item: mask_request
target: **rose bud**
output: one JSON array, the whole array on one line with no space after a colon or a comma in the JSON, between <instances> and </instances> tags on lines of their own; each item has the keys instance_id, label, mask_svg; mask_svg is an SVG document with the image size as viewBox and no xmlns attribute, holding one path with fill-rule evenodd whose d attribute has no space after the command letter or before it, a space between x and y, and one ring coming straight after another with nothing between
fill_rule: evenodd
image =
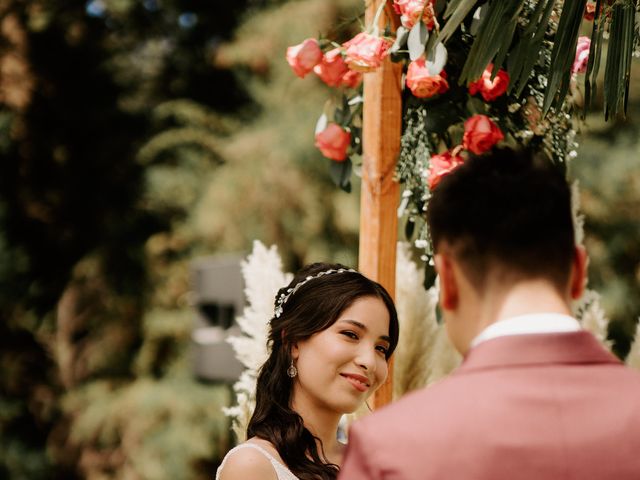
<instances>
[{"instance_id":1,"label":"rose bud","mask_svg":"<svg viewBox=\"0 0 640 480\"><path fill-rule=\"evenodd\" d=\"M435 25L435 15L434 6L435 0L394 0L393 8L400 17L402 25L409 30L422 18L422 21L430 31Z\"/></svg>"},{"instance_id":2,"label":"rose bud","mask_svg":"<svg viewBox=\"0 0 640 480\"><path fill-rule=\"evenodd\" d=\"M494 100L506 92L510 79L509 75L505 70L500 69L492 81L491 78L493 68L493 64L489 64L483 73L481 78L469 85L469 92L472 96L479 92L487 103Z\"/></svg>"},{"instance_id":3,"label":"rose bud","mask_svg":"<svg viewBox=\"0 0 640 480\"><path fill-rule=\"evenodd\" d=\"M575 58L573 64L571 68L571 73L585 73L587 68L591 43L590 37L585 36L580 36L578 39Z\"/></svg>"},{"instance_id":4,"label":"rose bud","mask_svg":"<svg viewBox=\"0 0 640 480\"><path fill-rule=\"evenodd\" d=\"M339 162L344 161L347 157L347 150L351 141L351 134L335 123L331 123L323 130L315 135L315 145L325 157Z\"/></svg>"},{"instance_id":5,"label":"rose bud","mask_svg":"<svg viewBox=\"0 0 640 480\"><path fill-rule=\"evenodd\" d=\"M437 94L445 93L449 88L444 71L437 75L431 75L423 57L422 57L412 62L411 62L408 68L406 79L406 84L414 96L420 98L429 98Z\"/></svg>"},{"instance_id":6,"label":"rose bud","mask_svg":"<svg viewBox=\"0 0 640 480\"><path fill-rule=\"evenodd\" d=\"M503 134L499 127L487 116L478 114L467 119L464 123L463 146L465 149L477 154L481 154L488 150L504 138Z\"/></svg>"},{"instance_id":7,"label":"rose bud","mask_svg":"<svg viewBox=\"0 0 640 480\"><path fill-rule=\"evenodd\" d=\"M342 57L341 50L340 48L336 48L324 54L321 61L312 69L321 79L326 84L331 87L337 87L341 85L344 76L348 73L349 69Z\"/></svg>"},{"instance_id":8,"label":"rose bud","mask_svg":"<svg viewBox=\"0 0 640 480\"><path fill-rule=\"evenodd\" d=\"M296 75L303 78L320 62L323 56L322 52L316 39L309 38L297 45L288 47L286 53L286 59Z\"/></svg>"},{"instance_id":9,"label":"rose bud","mask_svg":"<svg viewBox=\"0 0 640 480\"><path fill-rule=\"evenodd\" d=\"M353 70L361 72L368 72L377 69L381 64L388 51L392 44L391 40L369 34L365 32L361 32L342 46L346 48L345 55L345 61L349 67Z\"/></svg>"},{"instance_id":10,"label":"rose bud","mask_svg":"<svg viewBox=\"0 0 640 480\"><path fill-rule=\"evenodd\" d=\"M442 178L464 162L463 158L448 151L441 154L432 155L430 159L430 166L427 170L427 179L429 190L433 190L438 184Z\"/></svg>"}]
</instances>

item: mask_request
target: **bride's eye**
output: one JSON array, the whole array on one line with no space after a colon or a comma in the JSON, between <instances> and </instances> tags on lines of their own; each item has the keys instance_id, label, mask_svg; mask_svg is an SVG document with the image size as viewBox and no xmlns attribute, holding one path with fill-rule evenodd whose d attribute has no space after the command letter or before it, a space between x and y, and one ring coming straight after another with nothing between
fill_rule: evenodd
<instances>
[{"instance_id":1,"label":"bride's eye","mask_svg":"<svg viewBox=\"0 0 640 480\"><path fill-rule=\"evenodd\" d=\"M375 347L377 351L382 353L386 357L388 353L389 349L387 346L383 345L379 345Z\"/></svg>"},{"instance_id":2,"label":"bride's eye","mask_svg":"<svg viewBox=\"0 0 640 480\"><path fill-rule=\"evenodd\" d=\"M351 331L342 331L341 334L351 339L356 340L359 338L357 334L355 332Z\"/></svg>"}]
</instances>

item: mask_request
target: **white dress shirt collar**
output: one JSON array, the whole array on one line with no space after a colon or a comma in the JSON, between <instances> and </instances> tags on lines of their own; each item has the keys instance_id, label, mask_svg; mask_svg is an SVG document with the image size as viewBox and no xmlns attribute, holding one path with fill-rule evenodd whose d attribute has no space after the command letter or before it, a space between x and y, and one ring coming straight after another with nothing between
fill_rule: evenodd
<instances>
[{"instance_id":1,"label":"white dress shirt collar","mask_svg":"<svg viewBox=\"0 0 640 480\"><path fill-rule=\"evenodd\" d=\"M472 348L485 341L502 336L513 335L542 334L545 333L560 333L573 332L581 330L581 325L576 319L567 315L552 313L536 313L507 318L496 322L488 326L475 337L471 343Z\"/></svg>"}]
</instances>

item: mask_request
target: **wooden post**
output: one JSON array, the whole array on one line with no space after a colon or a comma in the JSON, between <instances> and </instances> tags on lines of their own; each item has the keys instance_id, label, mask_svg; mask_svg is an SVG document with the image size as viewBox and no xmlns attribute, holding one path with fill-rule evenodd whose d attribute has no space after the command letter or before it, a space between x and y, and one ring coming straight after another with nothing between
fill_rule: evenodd
<instances>
[{"instance_id":1,"label":"wooden post","mask_svg":"<svg viewBox=\"0 0 640 480\"><path fill-rule=\"evenodd\" d=\"M400 147L402 106L401 101L401 65L393 63L387 57L381 67L375 71L364 75L363 140L363 160L360 223L359 258L359 268L362 273L382 284L393 297L395 293L396 250L397 236L397 211L399 199L399 185L394 179L395 167ZM390 23L395 30L400 21L392 9L390 0L366 0L365 22L368 27L373 21L377 10L382 2L386 2L385 11L379 22L380 31L384 30L385 24ZM375 394L373 402L375 407L380 407L390 402L392 398L392 386L393 366L391 362L387 381Z\"/></svg>"}]
</instances>

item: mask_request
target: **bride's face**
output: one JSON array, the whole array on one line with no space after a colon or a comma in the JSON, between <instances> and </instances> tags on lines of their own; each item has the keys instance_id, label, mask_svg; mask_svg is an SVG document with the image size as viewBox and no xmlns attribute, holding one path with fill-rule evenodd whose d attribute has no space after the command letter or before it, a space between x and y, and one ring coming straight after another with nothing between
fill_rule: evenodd
<instances>
[{"instance_id":1,"label":"bride's face","mask_svg":"<svg viewBox=\"0 0 640 480\"><path fill-rule=\"evenodd\" d=\"M319 408L341 414L355 411L385 380L388 372L388 365L385 355L389 348L389 313L382 300L376 297L362 297L357 300L339 316L335 323L328 328L295 345L292 352L299 375L294 379L292 407L299 412L311 408Z\"/></svg>"}]
</instances>

